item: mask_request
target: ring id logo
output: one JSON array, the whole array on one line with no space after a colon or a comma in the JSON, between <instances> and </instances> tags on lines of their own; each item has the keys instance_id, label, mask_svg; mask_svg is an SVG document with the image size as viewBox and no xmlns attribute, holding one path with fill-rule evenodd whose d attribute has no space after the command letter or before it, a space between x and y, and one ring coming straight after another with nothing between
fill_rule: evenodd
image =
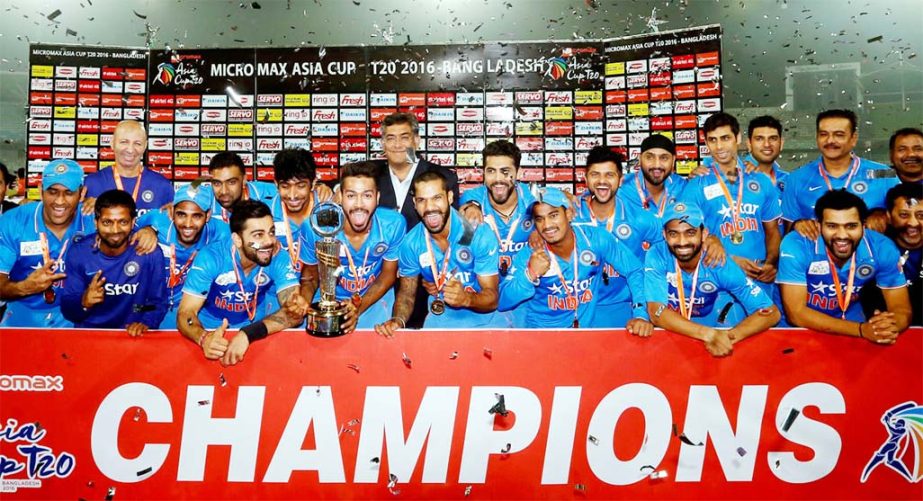
<instances>
[{"instance_id":1,"label":"ring id logo","mask_svg":"<svg viewBox=\"0 0 923 501\"><path fill-rule=\"evenodd\" d=\"M883 464L893 470L910 483L918 483L923 477L923 407L912 400L892 407L882 415L881 421L889 436L874 454L865 467L860 478L860 482L865 483L872 472L879 466Z\"/></svg>"},{"instance_id":2,"label":"ring id logo","mask_svg":"<svg viewBox=\"0 0 923 501\"><path fill-rule=\"evenodd\" d=\"M65 451L57 454L49 447L40 445L41 440L46 436L46 430L36 423L30 423L19 426L17 419L8 419L4 427L0 429L0 441L15 444L21 442L25 443L14 446L20 457L0 455L0 492L15 492L20 488L40 488L44 479L55 477L60 478L66 478L73 472L76 462L75 456ZM18 474L23 474L18 478L13 478Z\"/></svg>"}]
</instances>

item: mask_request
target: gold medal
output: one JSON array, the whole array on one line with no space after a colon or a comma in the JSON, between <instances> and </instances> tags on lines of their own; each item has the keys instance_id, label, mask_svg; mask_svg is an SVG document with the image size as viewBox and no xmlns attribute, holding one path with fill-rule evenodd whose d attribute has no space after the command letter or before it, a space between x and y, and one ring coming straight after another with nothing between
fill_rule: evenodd
<instances>
[{"instance_id":1,"label":"gold medal","mask_svg":"<svg viewBox=\"0 0 923 501\"><path fill-rule=\"evenodd\" d=\"M741 232L737 231L736 231L732 233L731 238L731 242L736 245L738 245L742 243L744 239L744 238Z\"/></svg>"},{"instance_id":2,"label":"gold medal","mask_svg":"<svg viewBox=\"0 0 923 501\"><path fill-rule=\"evenodd\" d=\"M54 304L56 297L56 293L53 287L48 287L43 293L44 300L46 304Z\"/></svg>"},{"instance_id":3,"label":"gold medal","mask_svg":"<svg viewBox=\"0 0 923 501\"><path fill-rule=\"evenodd\" d=\"M579 324L579 320L575 318L573 323L573 327L574 329L578 329L580 328Z\"/></svg>"},{"instance_id":4,"label":"gold medal","mask_svg":"<svg viewBox=\"0 0 923 501\"><path fill-rule=\"evenodd\" d=\"M440 315L444 313L445 309L445 303L441 299L437 299L433 301L430 307L431 312L436 315Z\"/></svg>"}]
</instances>

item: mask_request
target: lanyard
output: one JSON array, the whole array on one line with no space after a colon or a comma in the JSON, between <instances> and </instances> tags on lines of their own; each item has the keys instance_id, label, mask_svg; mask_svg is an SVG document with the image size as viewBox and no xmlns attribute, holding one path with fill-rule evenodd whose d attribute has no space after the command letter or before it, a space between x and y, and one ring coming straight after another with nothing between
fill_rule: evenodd
<instances>
[{"instance_id":1,"label":"lanyard","mask_svg":"<svg viewBox=\"0 0 923 501\"><path fill-rule=\"evenodd\" d=\"M232 245L231 249L232 265L234 270L236 281L244 299L245 307L249 320L253 321L257 310L257 306L258 292L263 271L263 269L260 265L255 281L255 289L253 294L252 309L251 308L251 302L246 299L246 291L236 265L237 261L237 252L236 247Z\"/></svg>"},{"instance_id":2,"label":"lanyard","mask_svg":"<svg viewBox=\"0 0 923 501\"><path fill-rule=\"evenodd\" d=\"M448 264L451 254L451 245L449 245L444 254L442 269L441 273L437 271L436 260L431 241L431 237L428 231L424 231L425 238L430 259L430 265L436 287L438 293L441 293L447 282L447 270Z\"/></svg>"},{"instance_id":3,"label":"lanyard","mask_svg":"<svg viewBox=\"0 0 923 501\"><path fill-rule=\"evenodd\" d=\"M722 191L731 211L734 231L738 231L738 223L742 201L744 181L744 173L738 163L737 167L738 173L738 178L737 182L738 186L738 190L736 204L732 198L728 187L721 175L714 165L711 167L717 179Z\"/></svg>"},{"instance_id":4,"label":"lanyard","mask_svg":"<svg viewBox=\"0 0 923 501\"><path fill-rule=\"evenodd\" d=\"M844 319L852 298L852 293L855 275L856 261L856 251L854 251L850 261L850 265L848 273L848 277L845 291L843 291L840 280L838 276L838 270L831 256L829 249L826 249L827 256L833 281L838 305L842 313L841 318Z\"/></svg>"},{"instance_id":5,"label":"lanyard","mask_svg":"<svg viewBox=\"0 0 923 501\"><path fill-rule=\"evenodd\" d=\"M569 300L572 296L575 304L574 313L574 328L579 327L578 320L579 299L577 293L576 288L579 276L578 271L578 258L579 252L576 234L574 234L573 265L574 280L573 285L573 296L571 294L571 287L569 287L564 277L561 262L557 255L553 253L547 243L544 244L546 253L558 263L558 269L557 276L564 288L564 292Z\"/></svg>"},{"instance_id":6,"label":"lanyard","mask_svg":"<svg viewBox=\"0 0 923 501\"><path fill-rule=\"evenodd\" d=\"M684 285L682 275L682 270L679 265L678 261L674 258L676 277L676 281L680 312L685 319L690 320L694 311L694 304L697 288L698 277L700 266L700 260L696 265L693 275L689 300L689 305L687 309L686 303Z\"/></svg>"},{"instance_id":7,"label":"lanyard","mask_svg":"<svg viewBox=\"0 0 923 501\"><path fill-rule=\"evenodd\" d=\"M44 265L46 265L51 261L50 254L50 249L48 239L45 233L42 231L39 235L42 247L44 261ZM55 261L57 267L58 266L66 250L70 240L69 237L63 244Z\"/></svg>"},{"instance_id":8,"label":"lanyard","mask_svg":"<svg viewBox=\"0 0 923 501\"><path fill-rule=\"evenodd\" d=\"M617 206L617 198L613 196L613 208L611 216L606 220L606 228L609 233L611 233L613 229ZM597 220L593 211L590 198L585 200L585 201L589 215L591 219L594 224L594 226L598 226L599 224Z\"/></svg>"},{"instance_id":9,"label":"lanyard","mask_svg":"<svg viewBox=\"0 0 923 501\"><path fill-rule=\"evenodd\" d=\"M116 187L120 190L125 191L123 185L120 174L118 172L118 167L113 165L112 170L113 176ZM133 200L137 202L137 196L141 183L144 168L142 167L137 178L137 180L131 195Z\"/></svg>"},{"instance_id":10,"label":"lanyard","mask_svg":"<svg viewBox=\"0 0 923 501\"><path fill-rule=\"evenodd\" d=\"M346 248L345 251L352 276L354 277L357 282L361 283L363 276L364 278L365 273L363 271L360 275L360 270L356 268L352 256L350 249ZM370 248L367 246L365 251L361 270L365 270ZM348 242L346 246L351 246Z\"/></svg>"},{"instance_id":11,"label":"lanyard","mask_svg":"<svg viewBox=\"0 0 923 501\"><path fill-rule=\"evenodd\" d=\"M287 211L284 204L280 198L280 203L285 232L288 242L287 252L289 254L292 266L296 271L300 271L300 262L299 257L300 241L293 240L293 235L287 214Z\"/></svg>"},{"instance_id":12,"label":"lanyard","mask_svg":"<svg viewBox=\"0 0 923 501\"><path fill-rule=\"evenodd\" d=\"M518 217L511 222L507 235L505 240L501 238L499 231L498 225L493 215L488 215L483 219L493 231L497 238L502 248L504 240L511 242L521 217Z\"/></svg>"},{"instance_id":13,"label":"lanyard","mask_svg":"<svg viewBox=\"0 0 923 501\"><path fill-rule=\"evenodd\" d=\"M849 188L853 175L857 172L860 162L859 157L855 155L852 155L853 161L851 166L845 183L842 189L846 190ZM818 169L826 184L829 190L833 190L834 189L827 174L827 171L824 162L823 157L821 157Z\"/></svg>"},{"instance_id":14,"label":"lanyard","mask_svg":"<svg viewBox=\"0 0 923 501\"><path fill-rule=\"evenodd\" d=\"M645 188L642 187L641 176L636 175L635 182L639 197L645 210L649 210L649 200L653 200L653 197L648 194ZM657 217L662 217L665 208L668 192L666 186L664 186L664 191L661 197L661 200L658 208Z\"/></svg>"}]
</instances>

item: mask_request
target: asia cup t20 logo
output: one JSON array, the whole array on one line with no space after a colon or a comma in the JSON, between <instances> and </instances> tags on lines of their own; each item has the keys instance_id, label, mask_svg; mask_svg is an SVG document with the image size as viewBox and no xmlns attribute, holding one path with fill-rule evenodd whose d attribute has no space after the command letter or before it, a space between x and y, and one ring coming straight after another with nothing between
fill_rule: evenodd
<instances>
[{"instance_id":1,"label":"asia cup t20 logo","mask_svg":"<svg viewBox=\"0 0 923 501\"><path fill-rule=\"evenodd\" d=\"M914 483L919 482L923 476L923 407L912 400L891 408L882 416L881 420L888 433L888 437L875 453L863 470L860 481L864 483L875 469L882 464L895 471L909 482Z\"/></svg>"}]
</instances>

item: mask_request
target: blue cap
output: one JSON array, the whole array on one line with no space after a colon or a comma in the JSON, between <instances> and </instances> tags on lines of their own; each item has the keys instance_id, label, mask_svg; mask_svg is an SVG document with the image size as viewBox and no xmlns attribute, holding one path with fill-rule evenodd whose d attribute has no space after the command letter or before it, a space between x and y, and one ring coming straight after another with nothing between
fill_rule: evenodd
<instances>
[{"instance_id":1,"label":"blue cap","mask_svg":"<svg viewBox=\"0 0 923 501\"><path fill-rule=\"evenodd\" d=\"M44 168L42 175L42 183L43 189L47 189L56 184L60 184L70 191L77 191L83 184L84 172L81 166L73 160L69 159L57 159L49 162Z\"/></svg>"},{"instance_id":2,"label":"blue cap","mask_svg":"<svg viewBox=\"0 0 923 501\"><path fill-rule=\"evenodd\" d=\"M182 186L176 190L173 202L174 207L182 202L189 201L195 203L198 207L207 212L211 209L212 196L207 190L203 190L201 186L195 187L191 185Z\"/></svg>"},{"instance_id":3,"label":"blue cap","mask_svg":"<svg viewBox=\"0 0 923 501\"><path fill-rule=\"evenodd\" d=\"M696 205L687 204L683 202L677 202L666 210L662 218L664 228L671 220L678 220L685 222L694 227L701 227L704 223L704 215L701 209Z\"/></svg>"},{"instance_id":4,"label":"blue cap","mask_svg":"<svg viewBox=\"0 0 923 501\"><path fill-rule=\"evenodd\" d=\"M544 187L532 190L535 200L529 207L530 214L536 204L544 203L554 207L570 208L571 204L570 200L562 190L552 187Z\"/></svg>"}]
</instances>

